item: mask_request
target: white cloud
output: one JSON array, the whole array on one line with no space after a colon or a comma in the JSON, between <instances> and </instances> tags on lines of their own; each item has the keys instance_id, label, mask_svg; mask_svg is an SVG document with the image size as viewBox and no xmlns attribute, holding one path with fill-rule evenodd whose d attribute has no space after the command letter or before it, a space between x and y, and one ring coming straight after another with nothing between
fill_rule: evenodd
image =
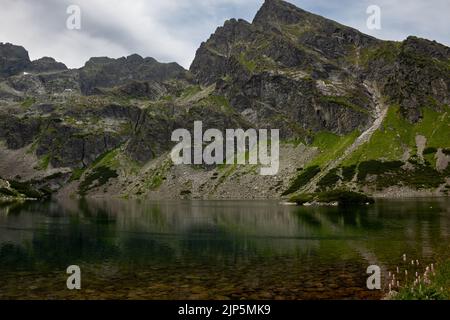
<instances>
[{"instance_id":1,"label":"white cloud","mask_svg":"<svg viewBox=\"0 0 450 320\"><path fill-rule=\"evenodd\" d=\"M92 0L2 0L0 15L0 41L23 45L29 52L32 60L44 56L51 56L71 67L81 67L91 56L103 56L118 57L136 53L145 56L151 56L160 61L167 62L175 61L188 68L201 42L206 40L212 32L227 19L234 17L251 20L264 0ZM369 1L349 0L338 1L330 0L292 0L296 5L358 28L362 31L386 39L402 40L408 35L413 34L437 40L449 44L450 21L447 16L450 11L450 1L444 0L423 1L419 0L373 0ZM383 20L383 30L374 32L366 29L365 22L367 17L365 11L368 4L377 4L382 8ZM79 4L82 10L82 27L80 31L66 29L66 8L71 4Z\"/></svg>"}]
</instances>

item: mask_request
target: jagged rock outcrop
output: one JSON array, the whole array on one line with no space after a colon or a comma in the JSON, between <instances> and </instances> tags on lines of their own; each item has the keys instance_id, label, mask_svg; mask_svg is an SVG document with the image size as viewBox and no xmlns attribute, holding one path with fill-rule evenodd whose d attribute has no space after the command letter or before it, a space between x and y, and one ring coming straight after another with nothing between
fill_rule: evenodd
<instances>
[{"instance_id":1,"label":"jagged rock outcrop","mask_svg":"<svg viewBox=\"0 0 450 320\"><path fill-rule=\"evenodd\" d=\"M0 79L15 75L26 70L30 66L31 62L29 58L28 53L23 47L14 45L9 43L0 43Z\"/></svg>"},{"instance_id":2,"label":"jagged rock outcrop","mask_svg":"<svg viewBox=\"0 0 450 320\"><path fill-rule=\"evenodd\" d=\"M269 0L264 3L251 24L242 20L229 20L213 34L209 40L201 45L190 69L196 79L203 84L218 83L218 90L230 100L232 106L246 115L250 114L255 124L259 127L277 126L282 129L284 138L305 137L309 131L316 132L325 130L340 134L348 133L356 129L364 130L371 121L371 110L370 95L356 76L348 72L345 63L339 60L349 54L351 45L364 47L379 41L355 30L318 16L311 14L283 1ZM336 94L325 93L317 84L326 82L335 89Z\"/></svg>"},{"instance_id":3,"label":"jagged rock outcrop","mask_svg":"<svg viewBox=\"0 0 450 320\"><path fill-rule=\"evenodd\" d=\"M450 48L433 41L409 36L404 42L385 42L376 46L371 46L360 52L361 60L361 75L366 78L375 81L381 89L382 93L394 104L399 104L403 115L412 123L417 123L423 116L422 108L428 107L438 111L442 111L442 106L450 104Z\"/></svg>"},{"instance_id":4,"label":"jagged rock outcrop","mask_svg":"<svg viewBox=\"0 0 450 320\"><path fill-rule=\"evenodd\" d=\"M169 92L166 87L162 84L155 81L132 81L118 88L118 94L126 96L141 98L147 98L153 100L157 100Z\"/></svg>"},{"instance_id":5,"label":"jagged rock outcrop","mask_svg":"<svg viewBox=\"0 0 450 320\"><path fill-rule=\"evenodd\" d=\"M117 59L112 59L104 57L96 58L91 58L84 67L79 70L80 76L80 85L82 93L88 95L97 92L96 89L109 88L125 84L131 81L153 81L162 82L171 79L182 79L186 78L186 71L179 65L175 63L164 64L158 62L152 58L143 58L137 54Z\"/></svg>"},{"instance_id":6,"label":"jagged rock outcrop","mask_svg":"<svg viewBox=\"0 0 450 320\"><path fill-rule=\"evenodd\" d=\"M390 96L392 100L399 103L402 108L403 113L411 122L416 122L422 117L421 107L427 106L442 112L441 106L446 105L450 105L450 48L444 46L434 42L414 37L410 37L402 43L397 60L397 69L391 76L385 90L386 95Z\"/></svg>"},{"instance_id":7,"label":"jagged rock outcrop","mask_svg":"<svg viewBox=\"0 0 450 320\"><path fill-rule=\"evenodd\" d=\"M0 44L0 80L4 81L0 88L0 98L13 99L17 100L26 96L43 96L57 94L68 94L73 93L87 95L106 94L115 89L118 94L156 99L166 94L172 89L171 84L163 83L167 81L180 80L189 81L189 73L176 63L160 63L152 58L143 58L137 55L115 59L103 57L90 59L83 68L70 70L63 64L49 57L45 57L34 61L29 61L28 52L22 47L14 46L10 44Z\"/></svg>"},{"instance_id":8,"label":"jagged rock outcrop","mask_svg":"<svg viewBox=\"0 0 450 320\"><path fill-rule=\"evenodd\" d=\"M349 53L351 46L364 47L373 44L379 43L380 41L370 36L364 34L355 29L340 24L336 22L308 12L282 0L266 0L254 18L253 24L262 30L269 30L287 35L295 42L313 50L330 59L335 59L344 57Z\"/></svg>"},{"instance_id":9,"label":"jagged rock outcrop","mask_svg":"<svg viewBox=\"0 0 450 320\"><path fill-rule=\"evenodd\" d=\"M43 57L43 58L36 60L32 61L30 66L27 70L34 72L40 73L49 72L62 71L67 70L67 69L66 65L60 62L58 62L54 59L50 57Z\"/></svg>"}]
</instances>

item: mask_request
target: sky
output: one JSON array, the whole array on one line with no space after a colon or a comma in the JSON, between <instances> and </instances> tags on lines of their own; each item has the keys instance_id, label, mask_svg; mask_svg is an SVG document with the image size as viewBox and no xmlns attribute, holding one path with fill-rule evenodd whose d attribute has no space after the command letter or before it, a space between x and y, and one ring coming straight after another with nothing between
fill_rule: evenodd
<instances>
[{"instance_id":1,"label":"sky","mask_svg":"<svg viewBox=\"0 0 450 320\"><path fill-rule=\"evenodd\" d=\"M177 62L186 68L189 67L201 42L206 41L212 33L228 19L239 18L251 21L264 0L38 0L0 0L0 42L8 42L23 46L27 49L32 60L46 56L50 56L72 68L82 67L90 57L105 56L116 58L136 53L144 57L150 56L162 62ZM430 39L450 46L450 0L291 0L290 2L304 9L358 29L363 32L387 40L404 40L409 34ZM381 10L381 30L369 30L366 22L369 16L366 11L370 5L378 5ZM76 5L81 9L80 29L67 29L67 21L70 16L67 12L69 5Z\"/></svg>"}]
</instances>

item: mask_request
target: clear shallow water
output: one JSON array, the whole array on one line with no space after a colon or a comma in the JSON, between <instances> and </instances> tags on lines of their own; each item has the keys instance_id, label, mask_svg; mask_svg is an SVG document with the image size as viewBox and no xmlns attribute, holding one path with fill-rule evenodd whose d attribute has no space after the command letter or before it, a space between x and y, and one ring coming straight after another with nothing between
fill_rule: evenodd
<instances>
[{"instance_id":1,"label":"clear shallow water","mask_svg":"<svg viewBox=\"0 0 450 320\"><path fill-rule=\"evenodd\" d=\"M366 268L372 264L378 264L385 270L392 270L400 263L403 253L425 262L434 262L450 253L450 199L409 200L380 200L374 206L353 208L306 208L284 206L272 201L174 201L164 202L120 200L58 201L43 203L34 202L10 205L0 205L0 299L260 299L379 299L383 293L366 290ZM66 289L66 268L70 265L80 265L82 272L82 290L75 292Z\"/></svg>"}]
</instances>

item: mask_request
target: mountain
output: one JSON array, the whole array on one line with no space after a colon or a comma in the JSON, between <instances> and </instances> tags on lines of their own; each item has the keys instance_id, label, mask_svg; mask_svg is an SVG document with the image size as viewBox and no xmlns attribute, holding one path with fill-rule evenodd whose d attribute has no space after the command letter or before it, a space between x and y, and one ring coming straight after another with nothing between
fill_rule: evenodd
<instances>
[{"instance_id":1,"label":"mountain","mask_svg":"<svg viewBox=\"0 0 450 320\"><path fill-rule=\"evenodd\" d=\"M287 3L279 1L266 1L251 24L241 20L229 20L207 42L202 44L191 67L191 71L201 84L206 85L217 82L219 91L227 97L233 105L257 119L257 124L262 126L270 124L280 127L286 138L324 130L339 134L349 133L356 129L363 129L372 122L370 111L374 108L369 90L363 85L357 74L348 70L350 65L345 59L357 48L365 48L371 45L375 45L378 41L355 30L301 10ZM337 103L338 97L342 97L343 103Z\"/></svg>"},{"instance_id":2,"label":"mountain","mask_svg":"<svg viewBox=\"0 0 450 320\"><path fill-rule=\"evenodd\" d=\"M24 70L29 67L31 63L27 51L22 47L6 43L0 43L0 78L8 77L18 73Z\"/></svg>"},{"instance_id":3,"label":"mountain","mask_svg":"<svg viewBox=\"0 0 450 320\"><path fill-rule=\"evenodd\" d=\"M185 70L176 63L166 64L135 55L118 59L92 58L80 69L69 69L49 57L30 62L26 49L8 44L0 44L0 174L13 185L26 186L43 194L104 196L186 198L277 198L308 192L342 189L363 192L378 196L448 195L450 187L450 48L433 41L410 36L403 42L382 41L330 20L305 11L281 0L266 0L252 22L230 19L201 45L189 70ZM174 144L170 140L173 130L180 128L192 129L195 120L202 120L204 128L278 128L282 137L280 173L272 177L260 176L256 166L173 166L168 153Z\"/></svg>"},{"instance_id":4,"label":"mountain","mask_svg":"<svg viewBox=\"0 0 450 320\"><path fill-rule=\"evenodd\" d=\"M101 88L111 88L125 83L129 80L138 81L154 81L161 82L170 79L181 79L186 77L186 71L176 63L164 64L158 62L152 58L145 59L140 56L135 54L125 58L115 59L105 58L93 58L88 61L84 67L80 69L80 88L83 94L92 94Z\"/></svg>"}]
</instances>

